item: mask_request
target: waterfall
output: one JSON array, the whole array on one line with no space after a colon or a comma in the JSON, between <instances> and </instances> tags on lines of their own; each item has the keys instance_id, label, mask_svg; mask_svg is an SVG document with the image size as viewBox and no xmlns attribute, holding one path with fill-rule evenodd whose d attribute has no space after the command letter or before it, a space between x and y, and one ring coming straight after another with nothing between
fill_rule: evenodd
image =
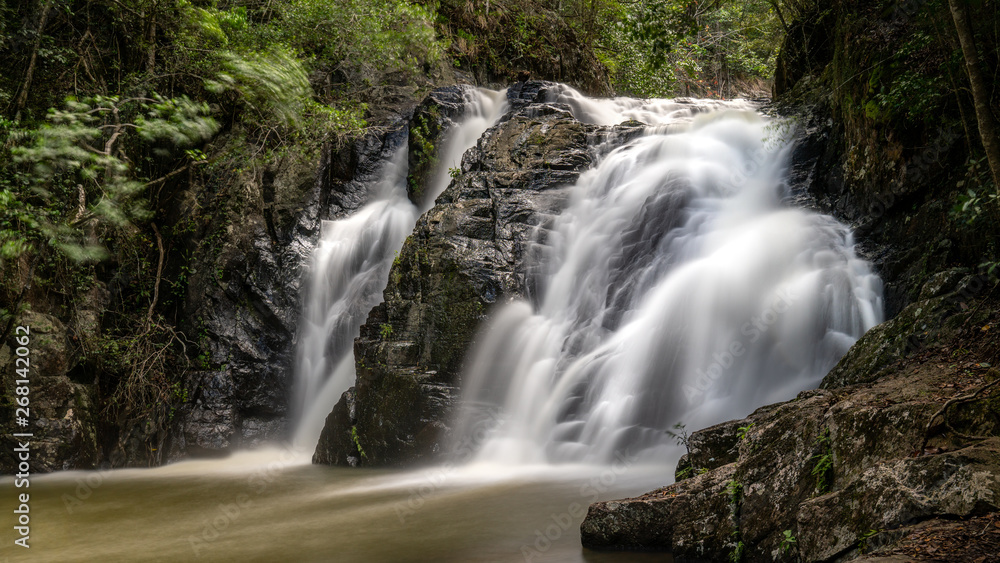
<instances>
[{"instance_id":1,"label":"waterfall","mask_svg":"<svg viewBox=\"0 0 1000 563\"><path fill-rule=\"evenodd\" d=\"M550 91L550 100L566 103L579 120L607 125L635 118L649 125L645 135L612 150L578 180L566 208L537 240L535 255L541 273L532 302L518 301L500 308L480 335L463 374L465 408L456 424L458 436L469 436L485 419L500 420L479 451L479 460L509 463L564 462L610 462L623 452L640 452L649 460L673 461L682 453L667 431L680 422L693 429L744 416L763 404L786 399L815 386L864 332L882 320L881 281L854 252L851 231L833 218L790 206L783 176L789 145L781 123L763 120L748 103L683 100L590 100L564 86Z\"/></svg>"},{"instance_id":2,"label":"waterfall","mask_svg":"<svg viewBox=\"0 0 1000 563\"><path fill-rule=\"evenodd\" d=\"M347 218L336 221L322 221L320 239L313 255L300 327L296 371L295 404L300 415L294 441L304 448L312 447L321 432L324 419L339 398L354 382L353 342L372 307L378 304L385 288L391 263L416 220L416 207L406 198L405 187L407 149L405 143L385 167L368 204Z\"/></svg>"},{"instance_id":3,"label":"waterfall","mask_svg":"<svg viewBox=\"0 0 1000 563\"><path fill-rule=\"evenodd\" d=\"M406 238L412 231L420 210L409 201L406 194L407 148L405 143L384 167L376 184L370 191L370 202L349 217L335 221L322 221L320 238L312 258L302 315L296 361L293 411L297 419L293 443L304 449L314 449L326 418L342 394L353 385L356 378L352 345L370 310L381 301L392 263ZM466 109L460 122L446 132L425 205L429 207L450 182L449 169L460 166L461 157L506 110L506 92L469 88L464 91Z\"/></svg>"},{"instance_id":4,"label":"waterfall","mask_svg":"<svg viewBox=\"0 0 1000 563\"><path fill-rule=\"evenodd\" d=\"M499 120L509 107L506 97L506 90L496 91L481 89L466 89L464 93L465 111L460 124L447 134L438 154L438 165L425 191L425 196L421 204L421 213L433 207L435 201L451 182L450 168L460 168L462 157L466 151L474 146L485 131Z\"/></svg>"}]
</instances>

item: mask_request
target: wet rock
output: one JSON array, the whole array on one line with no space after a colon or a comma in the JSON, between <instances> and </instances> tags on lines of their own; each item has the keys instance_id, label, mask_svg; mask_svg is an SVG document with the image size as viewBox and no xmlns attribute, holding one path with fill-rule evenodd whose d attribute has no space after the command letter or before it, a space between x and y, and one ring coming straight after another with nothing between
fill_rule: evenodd
<instances>
[{"instance_id":1,"label":"wet rock","mask_svg":"<svg viewBox=\"0 0 1000 563\"><path fill-rule=\"evenodd\" d=\"M244 174L229 188L235 194L228 206L207 229L195 259L186 301L184 330L196 343L200 354L185 384L191 401L177 410L170 456L171 460L190 455L215 455L288 437L289 407L293 378L294 347L303 290L301 283L320 232L321 221L344 217L367 203L369 188L385 163L405 140L405 128L398 125L384 133L373 133L337 150L328 145L317 153L293 151L258 175Z\"/></svg>"},{"instance_id":2,"label":"wet rock","mask_svg":"<svg viewBox=\"0 0 1000 563\"><path fill-rule=\"evenodd\" d=\"M694 432L688 440L689 452L678 466L679 477L687 477L674 485L634 499L595 503L581 527L585 545L606 549L660 549L671 551L678 560L726 560L742 542L743 561L844 561L859 556L861 551L892 544L904 536L906 527L931 518L965 518L995 511L1000 507L1000 400L986 394L975 400L957 401L943 416L942 405L951 398L967 397L1000 375L980 358L996 349L989 335L998 314L978 312L977 301L944 318L924 347L901 354L873 354L862 359L864 348L852 351L856 359L842 362L839 380L823 389L803 392L792 401L762 407L746 418ZM936 312L963 298L969 279L962 272L951 272L932 277L922 292L926 299L910 306ZM720 488L723 479L738 483L743 490L737 507L687 501L692 492ZM692 537L677 536L676 527L679 520L700 522ZM715 552L692 551L691 545L714 546ZM718 536L720 528L738 532L729 539ZM786 532L798 539L794 547L784 543ZM919 313L903 311L907 318L919 317Z\"/></svg>"},{"instance_id":3,"label":"wet rock","mask_svg":"<svg viewBox=\"0 0 1000 563\"><path fill-rule=\"evenodd\" d=\"M356 389L352 387L343 394L335 407L325 421L323 439L329 446L321 449L317 449L312 459L313 463L331 465L336 464L336 459L329 457L336 452L342 452L347 465L355 467L361 458L360 441L355 443L357 418L356 399Z\"/></svg>"},{"instance_id":4,"label":"wet rock","mask_svg":"<svg viewBox=\"0 0 1000 563\"><path fill-rule=\"evenodd\" d=\"M466 101L473 87L466 85L455 85L434 90L417 106L409 126L407 162L408 166L407 187L407 196L416 205L421 208L425 203L424 187L430 183L437 168L440 150L448 130L455 126L467 109Z\"/></svg>"},{"instance_id":5,"label":"wet rock","mask_svg":"<svg viewBox=\"0 0 1000 563\"><path fill-rule=\"evenodd\" d=\"M729 517L719 518L705 516L730 513L730 500L727 490L728 483L735 477L736 464L728 464L716 470L646 494L636 498L596 503L591 505L581 528L581 540L584 547L595 549L615 549L670 550L676 559L690 561L722 561L728 559L729 549L735 527Z\"/></svg>"},{"instance_id":6,"label":"wet rock","mask_svg":"<svg viewBox=\"0 0 1000 563\"><path fill-rule=\"evenodd\" d=\"M361 465L396 465L429 460L444 454L449 433L448 422L458 400L462 362L478 327L493 304L530 295L534 275L528 267L530 253L539 251L535 242L538 230L543 243L545 225L565 205L566 190L591 163L594 140L614 135L625 139L641 130L637 124L612 129L580 124L564 106L539 102L526 104L505 116L464 155L460 173L417 224L392 267L383 302L372 310L355 343L357 382L355 389L356 423L341 412L348 404L342 400L328 419L313 459L318 462L350 466L360 447L366 454L356 462ZM358 443L346 438L354 427Z\"/></svg>"},{"instance_id":7,"label":"wet rock","mask_svg":"<svg viewBox=\"0 0 1000 563\"><path fill-rule=\"evenodd\" d=\"M514 83L507 89L507 98L512 107L518 109L534 103L547 101L547 92L549 88L555 85L555 83L545 81L533 80Z\"/></svg>"},{"instance_id":8,"label":"wet rock","mask_svg":"<svg viewBox=\"0 0 1000 563\"><path fill-rule=\"evenodd\" d=\"M16 348L0 345L0 382L3 386L5 397L10 397L8 428L15 432L33 433L30 439L31 473L42 473L59 470L92 468L98 457L98 450L96 424L97 416L93 402L95 385L73 381L68 374L76 362L76 355L67 327L55 316L29 310L22 314L17 325L29 328L28 363L17 364ZM13 452L18 440L8 434L3 437L4 450L0 454L0 472L14 475L18 460ZM23 379L23 373L15 371L26 365L28 369L29 402L26 413L18 412L13 398L23 396L14 393L17 379ZM26 426L15 425L18 417L27 420Z\"/></svg>"}]
</instances>

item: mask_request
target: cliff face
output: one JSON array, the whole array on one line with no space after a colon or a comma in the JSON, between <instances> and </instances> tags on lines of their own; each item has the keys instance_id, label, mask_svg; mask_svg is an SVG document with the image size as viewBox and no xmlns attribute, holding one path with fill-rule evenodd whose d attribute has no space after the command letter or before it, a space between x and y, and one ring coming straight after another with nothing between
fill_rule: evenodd
<instances>
[{"instance_id":1,"label":"cliff face","mask_svg":"<svg viewBox=\"0 0 1000 563\"><path fill-rule=\"evenodd\" d=\"M201 355L186 380L189 400L176 414L175 438L170 445L170 457L224 452L285 438L294 360L294 340L300 316L302 281L322 220L343 217L367 202L367 189L381 165L404 140L399 127L386 135L371 135L337 151L328 145L315 154L291 153L258 175L247 174L213 194L206 185L189 197L214 208L213 220L205 226L206 236L194 244L195 259L184 308L183 330L196 336Z\"/></svg>"},{"instance_id":2,"label":"cliff face","mask_svg":"<svg viewBox=\"0 0 1000 563\"><path fill-rule=\"evenodd\" d=\"M449 434L448 424L459 397L461 364L480 324L493 304L530 294L532 273L525 267L536 227L544 229L547 218L560 210L567 195L565 191L592 162L591 144L610 135L626 135L636 127L603 128L583 124L573 118L565 106L543 103L545 83L528 82L510 90L511 111L464 155L461 170L430 211L421 217L393 265L383 303L372 311L355 344L357 385L342 398L328 418L313 460L317 463L384 466L432 459L442 453Z\"/></svg>"},{"instance_id":3,"label":"cliff face","mask_svg":"<svg viewBox=\"0 0 1000 563\"><path fill-rule=\"evenodd\" d=\"M946 2L893 2L885 0L839 0L792 25L778 58L775 86L776 104L785 114L796 117L800 133L795 162L796 180L820 208L852 224L863 249L879 268L887 287L888 315L893 316L917 298L924 283L937 272L955 265L977 266L997 251L995 225L982 216L954 212L964 202L969 189L980 190L969 167L980 151L972 100L964 86L967 81ZM985 68L995 68L997 43L989 25L997 16L995 7L979 5L972 16L983 21L979 47Z\"/></svg>"}]
</instances>

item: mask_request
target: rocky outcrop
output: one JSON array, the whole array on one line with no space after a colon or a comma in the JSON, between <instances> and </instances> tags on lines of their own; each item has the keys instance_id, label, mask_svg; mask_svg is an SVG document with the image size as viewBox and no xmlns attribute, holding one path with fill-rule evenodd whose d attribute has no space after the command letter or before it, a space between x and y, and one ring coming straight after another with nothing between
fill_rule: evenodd
<instances>
[{"instance_id":1,"label":"rocky outcrop","mask_svg":"<svg viewBox=\"0 0 1000 563\"><path fill-rule=\"evenodd\" d=\"M383 164L405 140L403 128L398 126L387 134L371 134L337 151L327 145L317 154L293 151L258 175L244 174L222 192L207 198L204 193L192 194L188 200L218 207L197 247L185 308L185 332L196 336L201 355L187 378L189 402L179 410L170 457L217 454L287 437L288 409L293 372L294 344L302 297L301 282L322 221L345 216L366 203L369 187ZM195 215L195 209L180 209L180 217Z\"/></svg>"},{"instance_id":2,"label":"rocky outcrop","mask_svg":"<svg viewBox=\"0 0 1000 563\"><path fill-rule=\"evenodd\" d=\"M601 549L643 548L669 550L677 560L718 561L738 554L742 561L826 561L850 559L877 547L887 550L916 523L929 519L973 517L1000 510L1000 399L989 393L1000 374L986 359L997 356L997 342L988 335L1000 320L995 305L967 293L974 276L946 271L924 285L921 300L908 306L895 320L866 333L824 381L823 389L804 392L792 401L761 408L748 417L695 432L688 442L689 451L678 466L678 483L640 497L593 504L581 528L584 546ZM909 337L929 333L933 339L916 342Z\"/></svg>"},{"instance_id":3,"label":"rocky outcrop","mask_svg":"<svg viewBox=\"0 0 1000 563\"><path fill-rule=\"evenodd\" d=\"M465 84L435 89L418 105L408 127L407 182L407 196L419 209L432 202L426 202L428 195L424 193L425 187L432 181L434 173L438 169L439 153L445 133L457 124L466 111L468 93L474 88Z\"/></svg>"},{"instance_id":4,"label":"rocky outcrop","mask_svg":"<svg viewBox=\"0 0 1000 563\"><path fill-rule=\"evenodd\" d=\"M934 85L941 67L915 67L911 61L940 60L950 48L931 42L900 50L947 12L945 5L873 1L833 1L791 26L779 60L775 83L781 109L797 117L797 140L789 177L795 202L832 214L854 227L861 254L874 263L884 282L888 321L867 332L824 379L820 390L804 392L790 402L763 407L748 417L694 432L676 471L677 483L637 498L593 504L581 528L583 545L600 549L646 548L670 551L678 561L846 561L866 555L868 561L934 560L986 561L990 558L934 558L947 546L921 545L933 551L920 553L907 538L945 528L945 521L966 521L1000 509L1000 403L995 365L998 357L996 279L975 268L994 252L995 231L954 210L966 165L960 114ZM914 84L924 84L918 96L911 90L908 101L927 104L918 112L889 100ZM892 560L896 552L914 556ZM949 550L977 554L981 549Z\"/></svg>"},{"instance_id":5,"label":"rocky outcrop","mask_svg":"<svg viewBox=\"0 0 1000 563\"><path fill-rule=\"evenodd\" d=\"M448 438L450 414L458 401L462 362L479 325L493 304L531 294L532 276L527 259L535 241L544 244L544 225L564 205L566 190L591 163L594 156L591 146L613 134L624 139L640 129L638 125L604 128L579 123L563 105L544 103L544 83L528 83L510 91L513 109L464 156L461 171L437 201L436 206L422 216L393 265L382 304L373 309L355 344L357 385L343 397L328 418L314 457L314 462L342 465L400 465L441 456Z\"/></svg>"},{"instance_id":6,"label":"rocky outcrop","mask_svg":"<svg viewBox=\"0 0 1000 563\"><path fill-rule=\"evenodd\" d=\"M1000 508L1000 373L993 367L1000 352L994 333L999 319L995 277L972 271L992 250L996 234L952 210L963 165L961 117L928 80L918 97L935 120L913 113L911 104L893 105L890 97L940 71L940 67L915 68L907 62L947 56L940 45L927 41L914 50L898 48L930 27L934 17L919 14L924 8L947 12L945 5L835 1L793 25L779 59L775 87L785 109L801 118L791 173L792 192L803 204L820 208L855 226L862 253L874 262L886 284L887 312L892 319L867 332L824 379L821 390L804 392L790 402L763 407L748 417L693 433L678 468L676 484L640 497L594 504L581 528L583 545L600 549L646 548L670 551L678 561L894 561L989 561L995 555L985 534ZM975 538L968 535L960 548L952 538L977 519L985 521ZM705 499L725 496L726 506Z\"/></svg>"},{"instance_id":7,"label":"rocky outcrop","mask_svg":"<svg viewBox=\"0 0 1000 563\"><path fill-rule=\"evenodd\" d=\"M30 442L30 473L92 468L99 456L96 427L95 423L99 416L94 404L96 389L93 381L81 381L72 370L79 360L78 349L73 343L82 328L93 330L92 319L81 313L68 327L53 315L29 310L22 314L17 325L27 329L14 334L12 340L26 336L25 354L16 354L20 347L0 346L0 382L11 402L8 428L13 430L3 437L4 448L0 456L2 473L13 474L19 463L14 452L19 440L10 436L13 432L33 434L21 441ZM16 411L15 398L27 397L29 402L21 413ZM14 393L17 386L27 387L28 394ZM27 421L23 427L14 423L19 417ZM94 293L100 298L102 288L94 288ZM27 385L16 381L27 378ZM18 373L18 368L26 368L26 372ZM81 311L92 312L82 306ZM14 361L23 358L27 361Z\"/></svg>"}]
</instances>

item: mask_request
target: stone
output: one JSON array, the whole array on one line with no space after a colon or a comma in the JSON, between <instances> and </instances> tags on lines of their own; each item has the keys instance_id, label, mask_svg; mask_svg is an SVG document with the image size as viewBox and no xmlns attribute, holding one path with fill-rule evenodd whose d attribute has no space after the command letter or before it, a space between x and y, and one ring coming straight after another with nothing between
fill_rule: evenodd
<instances>
[{"instance_id":1,"label":"stone","mask_svg":"<svg viewBox=\"0 0 1000 563\"><path fill-rule=\"evenodd\" d=\"M532 294L531 252L544 237L545 224L564 206L568 189L592 162L591 146L612 136L623 141L643 130L639 123L607 128L584 124L573 118L566 106L544 102L539 85L524 103L518 104L464 154L460 173L419 220L392 267L383 303L374 308L355 343L357 382L353 393L357 420L351 424L366 455L355 462L360 465L396 466L439 459L446 452L451 414L458 404L462 363L479 326L493 306ZM313 458L316 462L351 466L350 457L357 457L357 445L347 439L349 417L340 412L348 403L341 401L328 419Z\"/></svg>"}]
</instances>

